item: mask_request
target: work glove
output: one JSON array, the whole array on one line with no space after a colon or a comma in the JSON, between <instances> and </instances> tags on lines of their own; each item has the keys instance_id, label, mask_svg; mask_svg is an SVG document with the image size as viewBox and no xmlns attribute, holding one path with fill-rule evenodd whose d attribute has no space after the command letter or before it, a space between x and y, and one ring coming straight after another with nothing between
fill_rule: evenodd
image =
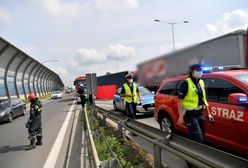
<instances>
[{"instance_id":1,"label":"work glove","mask_svg":"<svg viewBox=\"0 0 248 168\"><path fill-rule=\"evenodd\" d=\"M25 127L28 128L30 127L30 125L27 121L27 123L25 123Z\"/></svg>"}]
</instances>

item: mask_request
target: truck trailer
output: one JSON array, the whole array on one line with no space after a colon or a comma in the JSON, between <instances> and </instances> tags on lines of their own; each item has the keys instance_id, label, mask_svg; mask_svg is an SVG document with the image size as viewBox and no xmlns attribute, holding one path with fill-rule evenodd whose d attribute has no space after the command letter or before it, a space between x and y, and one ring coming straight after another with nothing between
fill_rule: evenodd
<instances>
[{"instance_id":1,"label":"truck trailer","mask_svg":"<svg viewBox=\"0 0 248 168\"><path fill-rule=\"evenodd\" d=\"M113 99L115 93L117 88L121 87L126 80L125 76L130 72L127 71L124 71L120 72L112 74L108 74L101 76L97 77L97 85L98 83L97 89L98 91L96 97L98 99Z\"/></svg>"},{"instance_id":2,"label":"truck trailer","mask_svg":"<svg viewBox=\"0 0 248 168\"><path fill-rule=\"evenodd\" d=\"M188 67L193 64L198 63L213 67L221 66L227 68L247 68L248 62L248 55L247 51L248 45L248 34L246 30L238 30L233 32L199 43L183 49L172 52L142 63L137 65L138 77L139 83L155 91L157 90L162 80L170 77L188 73Z\"/></svg>"}]
</instances>

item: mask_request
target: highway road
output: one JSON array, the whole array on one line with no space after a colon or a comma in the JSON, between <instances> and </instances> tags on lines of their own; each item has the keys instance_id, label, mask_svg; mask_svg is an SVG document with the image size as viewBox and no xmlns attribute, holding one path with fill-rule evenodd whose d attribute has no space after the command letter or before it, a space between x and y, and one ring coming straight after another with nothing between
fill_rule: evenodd
<instances>
[{"instance_id":1,"label":"highway road","mask_svg":"<svg viewBox=\"0 0 248 168\"><path fill-rule=\"evenodd\" d=\"M43 103L42 119L43 135L43 146L38 146L34 149L29 151L25 151L25 146L29 145L28 134L27 130L23 124L28 120L29 115L29 111L27 111L26 115L16 118L10 123L0 123L0 168L39 168L56 167L61 168L67 160L66 158L68 149L67 148L68 143L70 139L70 132L73 122L74 115L76 110L81 110L81 107L79 105L75 105L73 97L68 95L66 95L61 99L52 100L50 99ZM73 156L78 156L73 158L74 161L68 161L68 165L74 165L71 167L80 167L81 138L82 132L81 133L80 119L74 121L77 122L77 130L75 134L76 139L72 139L75 141L72 153L74 153Z\"/></svg>"},{"instance_id":2,"label":"highway road","mask_svg":"<svg viewBox=\"0 0 248 168\"><path fill-rule=\"evenodd\" d=\"M140 122L153 127L156 128L160 129L160 127L156 120L154 119L153 115L139 115L136 117L136 121ZM113 105L112 102L114 101L110 100L107 100L109 101L96 101L96 105L105 109L108 110L118 113L121 115L123 113L119 111L114 111Z\"/></svg>"}]
</instances>

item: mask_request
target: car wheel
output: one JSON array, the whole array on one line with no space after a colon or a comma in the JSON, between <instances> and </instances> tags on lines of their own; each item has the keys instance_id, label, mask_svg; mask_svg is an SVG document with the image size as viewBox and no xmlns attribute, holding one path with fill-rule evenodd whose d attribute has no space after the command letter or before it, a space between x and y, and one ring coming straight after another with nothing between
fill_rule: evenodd
<instances>
[{"instance_id":1,"label":"car wheel","mask_svg":"<svg viewBox=\"0 0 248 168\"><path fill-rule=\"evenodd\" d=\"M10 112L8 115L8 122L12 122L13 120L13 114Z\"/></svg>"},{"instance_id":2,"label":"car wheel","mask_svg":"<svg viewBox=\"0 0 248 168\"><path fill-rule=\"evenodd\" d=\"M22 116L25 116L26 112L26 109L25 108L21 109L24 110L22 112Z\"/></svg>"},{"instance_id":3,"label":"car wheel","mask_svg":"<svg viewBox=\"0 0 248 168\"><path fill-rule=\"evenodd\" d=\"M118 109L115 102L113 102L114 111L117 111Z\"/></svg>"},{"instance_id":4,"label":"car wheel","mask_svg":"<svg viewBox=\"0 0 248 168\"><path fill-rule=\"evenodd\" d=\"M160 119L160 128L163 132L170 133L175 131L173 123L170 117L168 116L170 115L164 114L163 114Z\"/></svg>"}]
</instances>

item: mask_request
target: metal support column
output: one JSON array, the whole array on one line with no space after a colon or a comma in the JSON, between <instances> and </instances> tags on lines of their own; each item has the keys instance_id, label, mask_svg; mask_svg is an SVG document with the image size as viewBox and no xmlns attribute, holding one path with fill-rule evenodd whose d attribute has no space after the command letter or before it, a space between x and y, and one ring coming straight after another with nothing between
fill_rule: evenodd
<instances>
[{"instance_id":1,"label":"metal support column","mask_svg":"<svg viewBox=\"0 0 248 168\"><path fill-rule=\"evenodd\" d=\"M6 66L4 76L4 84L6 92L8 98L10 98L10 95L7 82L7 77L9 68L11 64L14 60L15 58L16 60L16 58L19 54L21 52L18 51L10 60Z\"/></svg>"},{"instance_id":2,"label":"metal support column","mask_svg":"<svg viewBox=\"0 0 248 168\"><path fill-rule=\"evenodd\" d=\"M37 87L39 91L41 97L42 96L45 95L43 93L42 84L42 80L44 75L46 71L46 69L44 66L41 72L38 77Z\"/></svg>"},{"instance_id":3,"label":"metal support column","mask_svg":"<svg viewBox=\"0 0 248 168\"><path fill-rule=\"evenodd\" d=\"M33 79L32 83L33 83L34 94L38 96L35 85L35 79L37 74L42 66L43 65L39 64L36 71L34 72Z\"/></svg>"},{"instance_id":4,"label":"metal support column","mask_svg":"<svg viewBox=\"0 0 248 168\"><path fill-rule=\"evenodd\" d=\"M10 45L8 44L6 44L0 51L0 57L4 52L4 51L8 49Z\"/></svg>"},{"instance_id":5,"label":"metal support column","mask_svg":"<svg viewBox=\"0 0 248 168\"><path fill-rule=\"evenodd\" d=\"M28 83L29 93L31 93L32 92L30 84L30 79L34 70L38 65L39 64L38 61L32 69L31 69L28 79Z\"/></svg>"},{"instance_id":6,"label":"metal support column","mask_svg":"<svg viewBox=\"0 0 248 168\"><path fill-rule=\"evenodd\" d=\"M30 62L30 63L26 66L23 72L22 77L22 85L25 98L26 99L27 99L27 95L24 83L24 79L27 69L29 66L28 65L31 65L34 60L32 58Z\"/></svg>"},{"instance_id":7,"label":"metal support column","mask_svg":"<svg viewBox=\"0 0 248 168\"><path fill-rule=\"evenodd\" d=\"M51 92L54 91L54 79L55 81L54 77L55 78L53 73L52 72L50 84L51 85L50 88Z\"/></svg>"},{"instance_id":8,"label":"metal support column","mask_svg":"<svg viewBox=\"0 0 248 168\"><path fill-rule=\"evenodd\" d=\"M14 84L16 92L18 98L20 98L20 97L17 85L17 75L19 70L21 66L22 64L23 66L23 64L26 60L27 57L25 55L25 59L24 57L18 66L17 66L14 76Z\"/></svg>"},{"instance_id":9,"label":"metal support column","mask_svg":"<svg viewBox=\"0 0 248 168\"><path fill-rule=\"evenodd\" d=\"M50 87L50 82L52 74L50 71L48 78L47 79L47 85L46 83L47 87L47 92L50 93L51 92Z\"/></svg>"},{"instance_id":10,"label":"metal support column","mask_svg":"<svg viewBox=\"0 0 248 168\"><path fill-rule=\"evenodd\" d=\"M47 95L48 91L47 93L47 80L50 73L49 74L49 70L47 70L44 76L44 78L42 86L43 86L45 95Z\"/></svg>"}]
</instances>

